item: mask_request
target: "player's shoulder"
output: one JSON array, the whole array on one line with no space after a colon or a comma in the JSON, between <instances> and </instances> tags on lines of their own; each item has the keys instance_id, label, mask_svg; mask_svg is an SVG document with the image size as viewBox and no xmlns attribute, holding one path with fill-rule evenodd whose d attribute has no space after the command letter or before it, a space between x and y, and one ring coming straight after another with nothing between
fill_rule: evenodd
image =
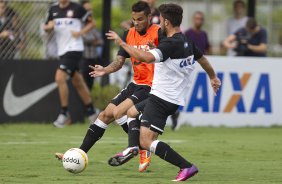
<instances>
[{"instance_id":1,"label":"player's shoulder","mask_svg":"<svg viewBox=\"0 0 282 184\"><path fill-rule=\"evenodd\" d=\"M185 42L188 38L182 33L177 33L175 34L171 37L167 37L162 40L163 42L176 43L181 42Z\"/></svg>"},{"instance_id":2,"label":"player's shoulder","mask_svg":"<svg viewBox=\"0 0 282 184\"><path fill-rule=\"evenodd\" d=\"M59 3L57 2L55 2L50 5L50 9L58 9L59 7Z\"/></svg>"},{"instance_id":3,"label":"player's shoulder","mask_svg":"<svg viewBox=\"0 0 282 184\"><path fill-rule=\"evenodd\" d=\"M75 7L80 7L78 8L82 7L82 5L76 2L70 1L70 6Z\"/></svg>"},{"instance_id":4,"label":"player's shoulder","mask_svg":"<svg viewBox=\"0 0 282 184\"><path fill-rule=\"evenodd\" d=\"M150 29L157 30L159 30L161 27L160 26L156 24L152 24L150 27Z\"/></svg>"}]
</instances>

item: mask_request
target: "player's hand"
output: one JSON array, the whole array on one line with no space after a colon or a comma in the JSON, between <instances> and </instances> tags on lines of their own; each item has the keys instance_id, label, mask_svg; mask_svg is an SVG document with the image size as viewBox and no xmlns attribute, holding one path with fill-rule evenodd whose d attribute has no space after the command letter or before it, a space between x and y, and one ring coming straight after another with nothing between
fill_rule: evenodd
<instances>
[{"instance_id":1,"label":"player's hand","mask_svg":"<svg viewBox=\"0 0 282 184\"><path fill-rule=\"evenodd\" d=\"M0 38L5 38L9 37L10 34L9 31L2 31L0 34Z\"/></svg>"},{"instance_id":2,"label":"player's hand","mask_svg":"<svg viewBox=\"0 0 282 184\"><path fill-rule=\"evenodd\" d=\"M92 71L88 74L92 77L100 77L106 74L106 72L103 66L99 65L91 66L90 64L89 67L94 71Z\"/></svg>"},{"instance_id":3,"label":"player's hand","mask_svg":"<svg viewBox=\"0 0 282 184\"><path fill-rule=\"evenodd\" d=\"M217 94L217 90L218 92L220 85L221 87L221 81L216 77L210 80L212 88L213 88L214 96L218 95Z\"/></svg>"},{"instance_id":4,"label":"player's hand","mask_svg":"<svg viewBox=\"0 0 282 184\"><path fill-rule=\"evenodd\" d=\"M148 45L150 49L152 49L156 48L156 46L153 41L149 41L147 45Z\"/></svg>"},{"instance_id":5,"label":"player's hand","mask_svg":"<svg viewBox=\"0 0 282 184\"><path fill-rule=\"evenodd\" d=\"M112 40L114 40L117 45L121 45L119 44L123 43L123 41L116 32L110 30L107 34L106 32L107 39Z\"/></svg>"},{"instance_id":6,"label":"player's hand","mask_svg":"<svg viewBox=\"0 0 282 184\"><path fill-rule=\"evenodd\" d=\"M82 33L81 32L71 31L71 33L74 38L78 38L82 36Z\"/></svg>"},{"instance_id":7,"label":"player's hand","mask_svg":"<svg viewBox=\"0 0 282 184\"><path fill-rule=\"evenodd\" d=\"M46 23L43 27L43 29L45 32L49 32L54 29L54 24L55 26L54 21L49 21L47 25Z\"/></svg>"}]
</instances>

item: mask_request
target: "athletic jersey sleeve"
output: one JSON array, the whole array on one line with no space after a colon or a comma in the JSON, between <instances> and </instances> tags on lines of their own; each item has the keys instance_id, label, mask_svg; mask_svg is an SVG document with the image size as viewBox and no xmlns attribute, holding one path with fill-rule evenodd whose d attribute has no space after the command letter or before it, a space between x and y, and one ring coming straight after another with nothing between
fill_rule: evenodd
<instances>
[{"instance_id":1,"label":"athletic jersey sleeve","mask_svg":"<svg viewBox=\"0 0 282 184\"><path fill-rule=\"evenodd\" d=\"M47 18L45 24L48 24L48 22L53 20L52 11L52 7L50 7L47 14Z\"/></svg>"},{"instance_id":2,"label":"athletic jersey sleeve","mask_svg":"<svg viewBox=\"0 0 282 184\"><path fill-rule=\"evenodd\" d=\"M121 47L120 47L117 55L122 56L126 58L129 58L131 56ZM122 38L123 41L126 42L126 38L128 34L128 31L125 31Z\"/></svg>"},{"instance_id":3,"label":"athletic jersey sleeve","mask_svg":"<svg viewBox=\"0 0 282 184\"><path fill-rule=\"evenodd\" d=\"M203 55L203 53L199 50L201 49L197 49L199 48L192 42L193 52L195 60L196 60L200 59Z\"/></svg>"},{"instance_id":4,"label":"athletic jersey sleeve","mask_svg":"<svg viewBox=\"0 0 282 184\"><path fill-rule=\"evenodd\" d=\"M150 50L149 52L154 55L155 59L155 62L161 62L165 61L170 57L171 53L174 49L173 49L175 44L167 39L165 40L163 39L159 44L157 48Z\"/></svg>"}]
</instances>

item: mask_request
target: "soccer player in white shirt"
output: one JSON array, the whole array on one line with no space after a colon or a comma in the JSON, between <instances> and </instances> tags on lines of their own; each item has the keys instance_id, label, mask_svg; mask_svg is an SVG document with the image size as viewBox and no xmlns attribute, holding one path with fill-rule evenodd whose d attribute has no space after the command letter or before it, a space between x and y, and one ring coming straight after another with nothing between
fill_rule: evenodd
<instances>
[{"instance_id":1,"label":"soccer player in white shirt","mask_svg":"<svg viewBox=\"0 0 282 184\"><path fill-rule=\"evenodd\" d=\"M191 75L195 67L194 64L196 60L208 74L215 96L221 84L209 62L195 46L193 42L187 38L181 33L180 26L182 19L183 10L179 5L173 4L164 4L159 7L160 15L161 27L167 37L161 40L157 48L153 49L148 52L141 51L125 43L115 32L111 31L107 34L108 39L114 40L116 44L121 46L127 51L129 55L137 59L142 62L151 63L155 62L155 71L151 93L146 104L141 120L140 133L140 140L132 139L129 134L129 147L122 152L116 155L109 160L109 164L113 166L119 166L131 159L138 153L139 145L144 149L146 149L157 155L162 159L180 168L180 170L174 181L184 181L193 176L198 172L197 167L182 157L167 144L161 141L157 140L159 134L162 134L163 132L167 117L172 114L178 109L179 105L184 105L189 88L191 84Z\"/></svg>"},{"instance_id":2,"label":"soccer player in white shirt","mask_svg":"<svg viewBox=\"0 0 282 184\"><path fill-rule=\"evenodd\" d=\"M58 2L52 5L49 10L46 24L43 29L48 32L54 30L54 34L56 38L56 42L58 50L59 60L58 68L55 75L55 79L58 85L59 94L61 106L61 110L59 116L54 122L55 127L63 128L65 124L69 124L71 121L70 115L68 109L68 104L69 92L67 82L68 78L70 77L74 86L83 102L85 106L86 112L90 121L96 120L97 115L94 109L90 93L84 81L82 76L79 71L79 63L81 59L84 48L82 36L91 30L94 25L94 23L89 13L80 5L69 0L58 0Z\"/></svg>"}]
</instances>

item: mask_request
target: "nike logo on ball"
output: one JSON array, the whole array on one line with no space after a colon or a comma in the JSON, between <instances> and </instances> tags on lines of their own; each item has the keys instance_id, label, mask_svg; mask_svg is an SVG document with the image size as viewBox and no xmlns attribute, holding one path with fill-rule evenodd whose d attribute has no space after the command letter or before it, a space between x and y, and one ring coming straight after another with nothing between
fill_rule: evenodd
<instances>
[{"instance_id":1,"label":"nike logo on ball","mask_svg":"<svg viewBox=\"0 0 282 184\"><path fill-rule=\"evenodd\" d=\"M20 114L42 99L43 98L57 87L57 84L54 82L38 89L21 96L16 96L12 90L12 86L14 75L11 75L11 76L7 84L6 88L4 92L3 103L4 111L10 116L16 116Z\"/></svg>"}]
</instances>

